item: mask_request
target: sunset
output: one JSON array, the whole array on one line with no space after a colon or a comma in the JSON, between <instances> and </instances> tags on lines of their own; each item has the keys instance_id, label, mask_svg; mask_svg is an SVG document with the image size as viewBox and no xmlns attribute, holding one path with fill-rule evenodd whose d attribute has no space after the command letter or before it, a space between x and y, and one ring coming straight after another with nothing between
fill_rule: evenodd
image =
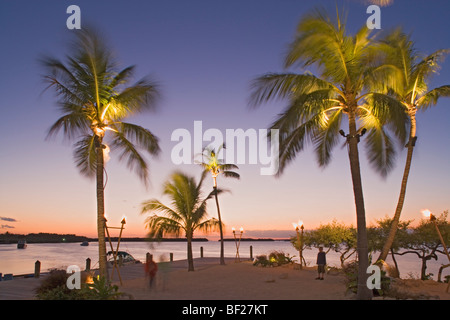
<instances>
[{"instance_id":1,"label":"sunset","mask_svg":"<svg viewBox=\"0 0 450 320\"><path fill-rule=\"evenodd\" d=\"M324 293L323 299L370 299L374 296L367 286L370 266L398 264L405 270L398 278L404 279L415 273L418 280L432 279L444 287L442 292L429 294L448 301L449 270L441 266L448 265L450 191L448 163L450 156L448 122L450 118L449 1L372 1L368 0L312 1L75 1L35 1L4 1L0 4L1 66L1 103L0 235L0 274L31 274L41 253L36 251L31 262L22 262L16 252L17 239L27 240L26 255L34 248L29 234L75 235L89 244L89 256L79 253L72 263L69 253L53 264L41 259L43 275L50 269L82 264L89 257L100 279L110 284L111 266L106 253L111 250L116 261L115 245L145 264L149 252L162 269L160 256L175 252L175 263L183 263L183 271L201 275L203 264L230 268L238 257L257 271L255 257L273 252L288 252L290 272L310 272L315 280L319 246L324 248L328 264L343 270L351 260L356 263L354 297ZM124 269L118 290L143 300L156 299L154 294L145 295L133 285L138 279ZM255 295L257 300L322 299L317 296L280 295ZM126 242L129 238L162 240L161 246ZM404 252L418 250L425 245L429 257L414 258ZM159 299L191 299L167 290ZM183 239L178 247L164 247L167 238ZM337 234L352 237L333 246ZM258 247L257 241L271 240L270 247ZM199 258L200 245L205 252L207 263ZM422 243L406 240L413 232ZM202 294L193 293L192 299L205 299ZM329 241L325 230L336 232ZM158 270L155 287L162 284ZM340 293L338 280L332 289ZM228 300L226 293L216 299Z\"/></svg>"}]
</instances>

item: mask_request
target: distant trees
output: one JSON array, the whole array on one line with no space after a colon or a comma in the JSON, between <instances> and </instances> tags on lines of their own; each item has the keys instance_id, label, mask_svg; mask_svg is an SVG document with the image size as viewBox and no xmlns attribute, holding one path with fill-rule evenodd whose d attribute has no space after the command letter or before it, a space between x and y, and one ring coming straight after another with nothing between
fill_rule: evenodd
<instances>
[{"instance_id":1,"label":"distant trees","mask_svg":"<svg viewBox=\"0 0 450 320\"><path fill-rule=\"evenodd\" d=\"M415 254L420 259L422 264L421 269L421 279L423 280L428 279L431 274L426 274L427 262L432 259L437 260L438 258L438 253L445 255L442 245L438 236L434 224L428 220L421 220L418 226L412 229L406 238L403 239L403 243L401 243L402 248L407 250L396 254L400 255L409 254ZM436 221L445 243L447 247L450 245L450 224L447 220L448 214L448 210L445 210L440 216L436 217Z\"/></svg>"},{"instance_id":2,"label":"distant trees","mask_svg":"<svg viewBox=\"0 0 450 320\"><path fill-rule=\"evenodd\" d=\"M356 251L356 229L352 226L348 226L335 220L331 223L324 225L320 225L320 227L315 230L305 232L304 237L303 246L304 248L319 247L321 246L325 248L325 252L328 252L332 250L340 254L341 267L343 267L346 260L350 258ZM296 237L292 237L291 241L294 247L298 250L298 242Z\"/></svg>"},{"instance_id":3,"label":"distant trees","mask_svg":"<svg viewBox=\"0 0 450 320\"><path fill-rule=\"evenodd\" d=\"M394 241L391 247L390 252L398 277L400 272L395 256L402 256L408 254L412 254L418 257L421 261L421 267L420 278L424 281L434 274L426 274L427 262L432 259L437 260L439 254L445 255L442 245L432 222L422 219L417 226L411 227L412 220L399 222L397 233ZM355 257L357 232L352 225L346 225L335 220L329 224L321 225L316 229L304 232L303 248L309 248L323 246L327 252L332 250L340 254L341 268L350 258ZM389 232L392 221L391 217L377 220L377 224L368 228L368 247L370 252L380 251L383 247L386 236ZM436 217L436 221L445 243L448 248L450 245L450 224L447 220L448 214L448 209ZM291 241L294 247L298 250L298 243L296 237L292 237ZM442 270L450 265L442 265L437 278L440 282Z\"/></svg>"}]
</instances>

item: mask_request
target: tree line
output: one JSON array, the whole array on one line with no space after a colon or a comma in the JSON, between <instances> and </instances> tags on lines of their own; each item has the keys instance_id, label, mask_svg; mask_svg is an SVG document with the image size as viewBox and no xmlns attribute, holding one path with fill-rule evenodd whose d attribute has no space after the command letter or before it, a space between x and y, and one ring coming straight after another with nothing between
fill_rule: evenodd
<instances>
[{"instance_id":1,"label":"tree line","mask_svg":"<svg viewBox=\"0 0 450 320\"><path fill-rule=\"evenodd\" d=\"M444 249L438 236L433 222L428 219L421 219L417 226L412 226L413 220L400 221L395 239L390 249L389 253L392 259L393 266L389 266L384 262L384 266L389 272L390 276L396 277L400 277L400 269L396 259L397 256L412 255L418 258L418 263L421 263L421 269L420 278L423 280L430 279L433 274L427 273L427 262L431 260L437 260L440 254L445 260L445 254ZM320 225L317 229L304 232L302 249L324 247L326 252L334 251L339 254L341 268L344 268L347 263L357 258L357 231L352 225L348 225L334 220L332 222ZM368 249L371 255L382 250L391 227L392 223L392 218L386 217L375 222L377 224L367 227L368 239ZM447 220L448 214L448 209L436 217L436 222L447 247L450 245L450 224ZM442 281L442 272L445 268L450 266L450 264L442 264L438 276L438 281ZM299 251L299 243L296 237L292 237L291 242L294 247Z\"/></svg>"}]
</instances>

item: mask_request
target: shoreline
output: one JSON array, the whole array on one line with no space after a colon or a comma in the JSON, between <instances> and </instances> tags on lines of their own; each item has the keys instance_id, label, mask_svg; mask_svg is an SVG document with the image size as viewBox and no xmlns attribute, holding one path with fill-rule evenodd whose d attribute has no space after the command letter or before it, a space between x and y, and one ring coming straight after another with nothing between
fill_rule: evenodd
<instances>
[{"instance_id":1,"label":"shoreline","mask_svg":"<svg viewBox=\"0 0 450 320\"><path fill-rule=\"evenodd\" d=\"M98 242L98 238L93 237L80 236L73 234L58 234L42 233L36 234L32 233L27 235L19 234L0 234L0 245L9 244L16 244L20 240L25 240L27 244L44 243L42 244L61 243L71 243L94 242ZM187 242L187 238L173 238L151 239L144 237L123 237L120 242ZM240 238L241 242L253 241L257 242L262 241L290 241L290 238ZM196 238L192 239L192 242L217 242L221 239L213 240L203 237L201 238ZM237 241L233 238L224 238L223 241ZM117 237L111 237L111 241L117 242L119 238Z\"/></svg>"}]
</instances>

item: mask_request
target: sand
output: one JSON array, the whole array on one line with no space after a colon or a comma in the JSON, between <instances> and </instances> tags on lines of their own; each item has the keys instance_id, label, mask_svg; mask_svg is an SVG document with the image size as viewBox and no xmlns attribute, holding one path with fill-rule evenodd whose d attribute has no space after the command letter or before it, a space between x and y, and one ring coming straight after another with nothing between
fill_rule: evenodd
<instances>
[{"instance_id":1,"label":"sand","mask_svg":"<svg viewBox=\"0 0 450 320\"><path fill-rule=\"evenodd\" d=\"M293 265L274 267L256 267L249 261L235 263L234 259L226 261L226 265L220 265L217 258L208 258L208 261L198 261L206 258L195 260L196 270L188 273L187 268L175 268L166 274L160 269L154 286L150 289L148 282L145 278L143 270L140 278L136 273L134 279L124 279L120 291L132 295L134 299L169 300L299 300L344 299L352 299L353 295L345 293L344 277L340 275L326 276L324 280L314 280L317 275L315 270L296 270Z\"/></svg>"},{"instance_id":2,"label":"sand","mask_svg":"<svg viewBox=\"0 0 450 320\"><path fill-rule=\"evenodd\" d=\"M187 272L187 260L170 262L166 268L160 265L154 286L150 288L144 272L143 264L128 265L120 268L121 284L115 270L112 283L119 285L119 291L125 293L122 299L149 300L353 300L357 297L352 293L346 292L345 277L340 273L326 274L324 280L315 280L317 274L314 267L310 267L300 270L294 265L288 265L276 267L256 267L249 261L236 262L232 259L226 259L226 265L219 265L219 258L198 258L194 260L195 271ZM450 293L446 293L447 284L429 280L427 281L408 279L394 279L391 286L399 299L429 299L450 300ZM35 299L33 290L39 283L41 279L17 279L0 282L0 300L28 300ZM385 298L377 297L376 299L394 299L397 297L389 297Z\"/></svg>"}]
</instances>

